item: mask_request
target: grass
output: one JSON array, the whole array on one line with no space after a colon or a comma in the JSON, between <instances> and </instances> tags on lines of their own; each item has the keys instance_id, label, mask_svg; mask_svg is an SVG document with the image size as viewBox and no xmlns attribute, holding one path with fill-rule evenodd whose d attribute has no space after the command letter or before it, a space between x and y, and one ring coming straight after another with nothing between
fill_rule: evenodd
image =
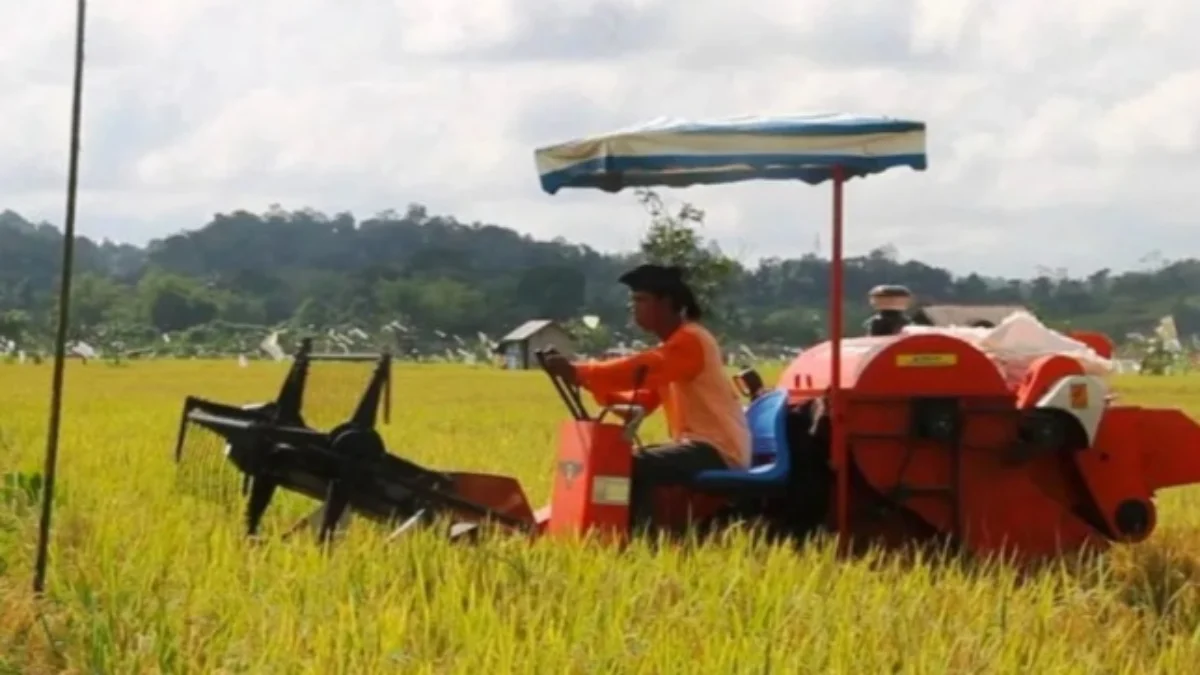
<instances>
[{"instance_id":1,"label":"grass","mask_svg":"<svg viewBox=\"0 0 1200 675\"><path fill-rule=\"evenodd\" d=\"M249 546L240 538L239 513L181 491L171 453L182 398L189 392L240 403L271 398L284 370L278 364L181 361L110 366L70 364L48 597L36 603L29 590L36 523L36 487L0 486L0 673L640 673L701 672L740 673L1013 672L1114 673L1193 672L1200 654L1200 489L1160 494L1160 527L1148 542L1090 561L1073 560L1025 575L1001 565L955 563L885 554L837 561L827 540L791 552L737 532L710 546L651 549L639 543L624 551L497 539L475 548L450 546L428 533L390 544L371 526L354 527L332 556L324 557L306 540ZM396 366L393 416L384 433L392 451L431 465L515 474L537 504L549 494L555 426L563 411L543 375L448 366ZM0 366L0 474L38 473L44 448L49 366ZM1124 399L1151 405L1177 405L1200 414L1200 378L1123 379L1117 383ZM269 527L284 527L307 503L291 498L268 514ZM312 385L331 395L354 396L358 381L335 377Z\"/></svg>"}]
</instances>

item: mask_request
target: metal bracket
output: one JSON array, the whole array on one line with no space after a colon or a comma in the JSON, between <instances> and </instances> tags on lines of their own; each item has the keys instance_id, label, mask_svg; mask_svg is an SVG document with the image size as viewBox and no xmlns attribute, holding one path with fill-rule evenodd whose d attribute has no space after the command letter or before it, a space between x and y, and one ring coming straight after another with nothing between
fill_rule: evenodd
<instances>
[{"instance_id":1,"label":"metal bracket","mask_svg":"<svg viewBox=\"0 0 1200 675\"><path fill-rule=\"evenodd\" d=\"M623 437L626 442L636 442L640 446L637 435L641 425L647 416L645 407L634 404L614 404L601 409L596 421L601 422L607 414L611 412L624 418L623 431Z\"/></svg>"}]
</instances>

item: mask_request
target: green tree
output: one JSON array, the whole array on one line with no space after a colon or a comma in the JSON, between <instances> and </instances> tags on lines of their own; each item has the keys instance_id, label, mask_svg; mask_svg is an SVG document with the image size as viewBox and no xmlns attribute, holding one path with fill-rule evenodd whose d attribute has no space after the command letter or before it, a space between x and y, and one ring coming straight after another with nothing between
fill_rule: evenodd
<instances>
[{"instance_id":1,"label":"green tree","mask_svg":"<svg viewBox=\"0 0 1200 675\"><path fill-rule=\"evenodd\" d=\"M565 265L542 265L530 268L521 274L516 289L519 303L530 315L545 319L564 320L576 315L584 302L586 291L586 279L581 271Z\"/></svg>"},{"instance_id":2,"label":"green tree","mask_svg":"<svg viewBox=\"0 0 1200 675\"><path fill-rule=\"evenodd\" d=\"M5 312L0 312L0 338L21 345L30 327L31 321L30 317L27 312L20 310L10 310Z\"/></svg>"},{"instance_id":3,"label":"green tree","mask_svg":"<svg viewBox=\"0 0 1200 675\"><path fill-rule=\"evenodd\" d=\"M138 289L149 324L163 332L180 331L217 319L219 308L216 302L204 292L201 286L191 279L159 272L155 272L144 277L139 284Z\"/></svg>"},{"instance_id":4,"label":"green tree","mask_svg":"<svg viewBox=\"0 0 1200 675\"><path fill-rule=\"evenodd\" d=\"M441 348L431 336L436 328L468 338L477 330L499 336L533 315L562 318L591 314L599 316L614 342L637 337L628 326L627 292L615 281L621 272L646 259L685 265L722 338L758 345L808 343L823 334L829 289L829 261L812 253L794 259L768 258L744 270L703 237L704 213L692 205L668 209L653 191L637 194L651 218L639 251L606 254L564 239L539 240L509 228L433 214L417 203L402 210L385 210L360 222L350 213L323 214L305 207L289 211L278 205L258 214L243 210L215 214L209 221L141 247L78 237L70 333L102 347L118 340L131 350L174 350L184 342L181 331L210 345L257 343L270 327L287 320L321 330L352 325L370 330L397 320L412 329L405 338L422 351ZM1130 332L1151 332L1161 316L1172 313L1183 336L1200 333L1200 261L1151 258L1145 268L1127 272L1100 270L1070 278L1065 270L1039 269L1034 280L958 273L900 256L894 246L886 246L845 261L846 329L855 335L869 311L864 298L872 285L895 282L911 288L921 304L997 304L1030 306L1050 325L1103 331L1120 341ZM53 334L62 233L51 224L34 222L0 208L0 315L20 309L22 349L48 351ZM174 334L169 346L158 337L164 328Z\"/></svg>"},{"instance_id":5,"label":"green tree","mask_svg":"<svg viewBox=\"0 0 1200 675\"><path fill-rule=\"evenodd\" d=\"M705 225L705 212L689 203L685 203L673 212L668 209L659 195L654 190L642 189L635 194L650 216L650 224L640 244L640 252L646 261L659 264L680 266L686 270L688 281L702 306L711 315L711 323L720 327L729 317L728 292L741 270L736 261L724 255L715 241L707 240L697 231Z\"/></svg>"}]
</instances>

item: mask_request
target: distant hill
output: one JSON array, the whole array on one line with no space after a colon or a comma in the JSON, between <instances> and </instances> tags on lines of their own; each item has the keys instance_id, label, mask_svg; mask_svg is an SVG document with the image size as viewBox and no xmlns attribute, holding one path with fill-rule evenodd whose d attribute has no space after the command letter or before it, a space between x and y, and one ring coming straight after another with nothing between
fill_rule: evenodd
<instances>
[{"instance_id":1,"label":"distant hill","mask_svg":"<svg viewBox=\"0 0 1200 675\"><path fill-rule=\"evenodd\" d=\"M255 325L352 323L378 326L396 319L461 335L500 334L529 317L566 319L596 313L606 325L624 325L627 319L625 292L614 279L635 260L635 255L608 255L563 240L539 241L498 225L460 222L449 216L432 216L415 204L404 213L386 212L360 221L348 213L329 215L310 210L223 213L201 227L152 242L145 247L78 239L72 316L78 332L104 325L134 326L147 332L177 331L215 321ZM908 285L925 303L1023 304L1054 325L1102 330L1118 338L1132 331L1149 331L1162 315L1173 312L1181 333L1200 333L1200 260L1182 260L1148 271L1114 275L1103 269L1085 278L988 279L974 274L963 276L882 250L848 261L846 283L849 320L858 323L867 316L864 298L869 288L882 282ZM828 262L813 255L799 259L768 259L739 272L728 298L734 309L719 326L725 336L753 343L805 344L821 338L827 294ZM10 210L0 213L0 314L40 332L50 325L62 235L54 225L30 222Z\"/></svg>"}]
</instances>

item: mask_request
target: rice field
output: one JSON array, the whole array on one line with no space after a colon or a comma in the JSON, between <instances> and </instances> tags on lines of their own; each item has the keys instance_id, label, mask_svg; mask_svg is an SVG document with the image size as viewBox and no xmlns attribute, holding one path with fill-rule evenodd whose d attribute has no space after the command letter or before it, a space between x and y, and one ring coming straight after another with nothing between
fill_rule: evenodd
<instances>
[{"instance_id":1,"label":"rice field","mask_svg":"<svg viewBox=\"0 0 1200 675\"><path fill-rule=\"evenodd\" d=\"M197 394L235 403L272 399L286 366L269 363L162 361L121 365L70 363L48 596L36 603L30 592L38 490L16 479L42 471L50 366L0 365L0 560L0 673L473 673L1088 673L1197 672L1200 652L1200 488L1160 494L1160 526L1149 542L1090 561L1074 560L1026 574L1006 567L887 555L839 561L828 541L816 541L797 551L767 545L737 531L708 546L605 548L502 539L456 548L427 532L388 543L386 533L368 525L354 526L332 554L324 557L308 538L250 545L241 537L240 510L198 497L177 479L172 449L184 395ZM382 428L391 451L432 466L505 473L519 476L533 502L545 501L550 484L555 428L564 411L543 375L458 366L394 366L392 422ZM1148 405L1177 405L1200 415L1200 379L1193 377L1123 378L1116 383L1124 399ZM313 377L311 406L337 400L347 410L367 371ZM266 526L277 532L310 504L294 497L271 507Z\"/></svg>"}]
</instances>

